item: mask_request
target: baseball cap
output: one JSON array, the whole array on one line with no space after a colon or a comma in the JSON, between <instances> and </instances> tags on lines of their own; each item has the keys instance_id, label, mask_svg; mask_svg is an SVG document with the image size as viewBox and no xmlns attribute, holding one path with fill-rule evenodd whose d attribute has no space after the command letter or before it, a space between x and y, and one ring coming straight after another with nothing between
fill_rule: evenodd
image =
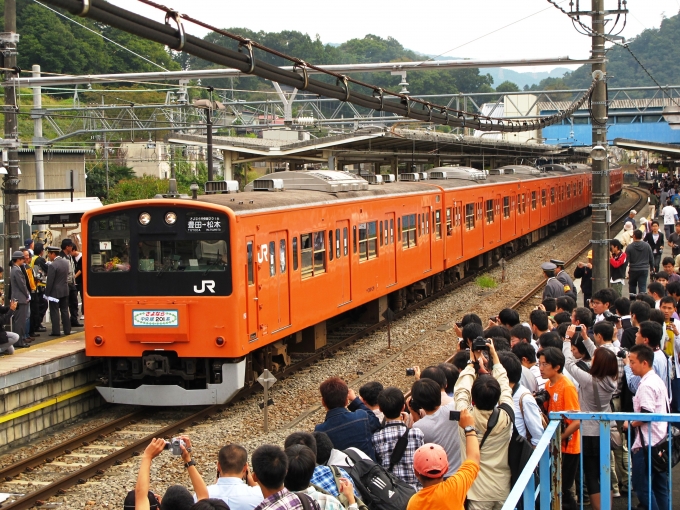
<instances>
[{"instance_id":1,"label":"baseball cap","mask_svg":"<svg viewBox=\"0 0 680 510\"><path fill-rule=\"evenodd\" d=\"M430 478L441 478L447 473L449 465L446 452L441 446L433 443L426 443L415 451L414 458L414 470L422 476Z\"/></svg>"}]
</instances>

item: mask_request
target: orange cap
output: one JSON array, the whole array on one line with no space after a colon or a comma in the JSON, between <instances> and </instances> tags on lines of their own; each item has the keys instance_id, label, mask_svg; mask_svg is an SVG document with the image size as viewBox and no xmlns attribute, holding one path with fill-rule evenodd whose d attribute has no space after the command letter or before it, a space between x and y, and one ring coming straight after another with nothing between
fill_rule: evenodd
<instances>
[{"instance_id":1,"label":"orange cap","mask_svg":"<svg viewBox=\"0 0 680 510\"><path fill-rule=\"evenodd\" d=\"M427 443L417 449L414 455L414 470L422 476L430 478L442 478L447 472L449 466L445 450L439 445L432 443Z\"/></svg>"},{"instance_id":2,"label":"orange cap","mask_svg":"<svg viewBox=\"0 0 680 510\"><path fill-rule=\"evenodd\" d=\"M593 257L593 251L591 250L589 250L587 254L587 258L590 259L594 258Z\"/></svg>"}]
</instances>

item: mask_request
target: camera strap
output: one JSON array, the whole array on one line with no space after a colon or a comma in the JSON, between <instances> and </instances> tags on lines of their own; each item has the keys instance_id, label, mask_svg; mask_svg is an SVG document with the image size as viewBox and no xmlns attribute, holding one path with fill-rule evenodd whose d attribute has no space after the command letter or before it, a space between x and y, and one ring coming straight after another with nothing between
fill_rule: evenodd
<instances>
[{"instance_id":1,"label":"camera strap","mask_svg":"<svg viewBox=\"0 0 680 510\"><path fill-rule=\"evenodd\" d=\"M405 453L406 449L408 445L408 437L410 430L406 426L406 432L402 435L398 439L390 456L388 471L392 472L395 465L399 463L402 459Z\"/></svg>"},{"instance_id":2,"label":"camera strap","mask_svg":"<svg viewBox=\"0 0 680 510\"><path fill-rule=\"evenodd\" d=\"M497 406L492 412L487 423L487 428L484 434L480 443L480 451L483 446L486 440L495 426L498 422L500 411Z\"/></svg>"}]
</instances>

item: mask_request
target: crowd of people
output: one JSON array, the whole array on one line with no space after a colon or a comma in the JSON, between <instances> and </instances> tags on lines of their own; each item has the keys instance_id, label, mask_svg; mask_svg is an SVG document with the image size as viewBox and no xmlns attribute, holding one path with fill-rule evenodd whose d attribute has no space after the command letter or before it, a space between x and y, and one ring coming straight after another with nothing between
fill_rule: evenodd
<instances>
[{"instance_id":1,"label":"crowd of people","mask_svg":"<svg viewBox=\"0 0 680 510\"><path fill-rule=\"evenodd\" d=\"M136 489L128 495L127 508L159 508L180 510L217 508L237 510L325 509L331 510L377 508L412 510L443 508L475 510L501 510L518 475L517 444L532 452L547 426L549 413L562 411L664 413L671 409L678 412L680 332L676 296L666 294L663 285L631 299L621 296L611 287L591 294L588 307L577 307L572 296L548 297L523 320L515 310L505 309L486 324L475 314L466 315L454 328L460 342L451 363L413 369L414 378L409 397L396 387L373 381L358 387L358 394L340 378L329 378L320 385L320 398L327 415L312 431L293 432L282 445L263 445L253 451L250 460L244 447L234 444L224 446L217 455L217 481L206 486L191 460L189 438L183 436L182 457L193 481L195 496L182 486L171 487L161 499L149 491L149 465L167 444L161 440L153 441L145 451ZM620 497L632 490L643 508L668 510L668 474L653 472L650 483L644 445L649 433L656 443L667 436L667 423L620 422L612 425L612 437L604 439L611 450L611 487L601 488L599 422L563 419L561 434L563 509L575 510L579 501L599 510L602 498ZM626 440L628 427L634 439L629 456Z\"/></svg>"},{"instance_id":2,"label":"crowd of people","mask_svg":"<svg viewBox=\"0 0 680 510\"><path fill-rule=\"evenodd\" d=\"M83 319L84 307L79 307L78 294L82 297L82 255L75 244L69 239L64 239L61 243L61 247L47 246L28 238L23 248L12 253L9 263L9 278L5 278L5 284L9 283L8 306L0 306L0 325L12 323L12 331L5 331L4 327L0 327L0 353L12 355L16 348L26 348L42 333L48 330L42 325L49 308L52 326L50 336L61 336L61 328L66 336L71 333L71 328L83 326L78 320ZM4 271L0 266L0 278Z\"/></svg>"}]
</instances>

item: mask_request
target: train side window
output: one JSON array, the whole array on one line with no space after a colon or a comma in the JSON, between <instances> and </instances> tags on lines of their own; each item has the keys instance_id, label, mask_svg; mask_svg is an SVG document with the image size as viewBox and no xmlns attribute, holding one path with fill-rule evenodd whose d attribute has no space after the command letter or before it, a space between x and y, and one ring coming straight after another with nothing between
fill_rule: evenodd
<instances>
[{"instance_id":1,"label":"train side window","mask_svg":"<svg viewBox=\"0 0 680 510\"><path fill-rule=\"evenodd\" d=\"M300 236L302 269L301 272L303 278L311 277L313 274L312 259L313 255L312 244L312 234L304 234Z\"/></svg>"},{"instance_id":2,"label":"train side window","mask_svg":"<svg viewBox=\"0 0 680 510\"><path fill-rule=\"evenodd\" d=\"M390 219L389 231L390 237L390 243L393 244L394 244L394 220L392 219Z\"/></svg>"},{"instance_id":3,"label":"train side window","mask_svg":"<svg viewBox=\"0 0 680 510\"><path fill-rule=\"evenodd\" d=\"M286 270L286 243L285 239L281 239L280 241L279 252L279 256L280 274L285 274Z\"/></svg>"},{"instance_id":4,"label":"train side window","mask_svg":"<svg viewBox=\"0 0 680 510\"><path fill-rule=\"evenodd\" d=\"M446 211L446 226L447 236L453 235L452 234L452 208L447 208Z\"/></svg>"},{"instance_id":5,"label":"train side window","mask_svg":"<svg viewBox=\"0 0 680 510\"><path fill-rule=\"evenodd\" d=\"M343 231L343 250L344 256L347 256L349 251L348 248L348 228L344 226Z\"/></svg>"},{"instance_id":6,"label":"train side window","mask_svg":"<svg viewBox=\"0 0 680 510\"><path fill-rule=\"evenodd\" d=\"M429 218L430 220L429 214L423 214L424 226L424 231L426 235L429 235L430 234L429 223Z\"/></svg>"},{"instance_id":7,"label":"train side window","mask_svg":"<svg viewBox=\"0 0 680 510\"><path fill-rule=\"evenodd\" d=\"M536 191L532 191L531 194L531 210L536 210L537 206L537 193Z\"/></svg>"},{"instance_id":8,"label":"train side window","mask_svg":"<svg viewBox=\"0 0 680 510\"><path fill-rule=\"evenodd\" d=\"M329 242L328 240L329 252L329 260L332 261L334 256L334 252L333 247L334 246L333 239L333 230L329 230L328 232Z\"/></svg>"},{"instance_id":9,"label":"train side window","mask_svg":"<svg viewBox=\"0 0 680 510\"><path fill-rule=\"evenodd\" d=\"M336 229L335 231L336 243L336 257L338 260L341 256L341 246L340 233L340 229Z\"/></svg>"},{"instance_id":10,"label":"train side window","mask_svg":"<svg viewBox=\"0 0 680 510\"><path fill-rule=\"evenodd\" d=\"M441 239L442 235L441 230L441 210L436 210L434 213L434 231L436 239Z\"/></svg>"},{"instance_id":11,"label":"train side window","mask_svg":"<svg viewBox=\"0 0 680 510\"><path fill-rule=\"evenodd\" d=\"M298 240L297 236L293 238L292 242L293 260L293 270L297 272L298 266Z\"/></svg>"},{"instance_id":12,"label":"train side window","mask_svg":"<svg viewBox=\"0 0 680 510\"><path fill-rule=\"evenodd\" d=\"M551 204L554 204L555 202L555 189L553 186L551 189Z\"/></svg>"},{"instance_id":13,"label":"train side window","mask_svg":"<svg viewBox=\"0 0 680 510\"><path fill-rule=\"evenodd\" d=\"M401 220L401 218L398 218L397 221L397 238L400 239L401 239L402 235Z\"/></svg>"},{"instance_id":14,"label":"train side window","mask_svg":"<svg viewBox=\"0 0 680 510\"><path fill-rule=\"evenodd\" d=\"M275 252L276 246L274 241L269 242L269 247L270 269L270 276L275 276L276 274L275 257Z\"/></svg>"},{"instance_id":15,"label":"train side window","mask_svg":"<svg viewBox=\"0 0 680 510\"><path fill-rule=\"evenodd\" d=\"M547 204L547 191L546 189L542 189L541 192L541 199L542 207L545 207Z\"/></svg>"},{"instance_id":16,"label":"train side window","mask_svg":"<svg viewBox=\"0 0 680 510\"><path fill-rule=\"evenodd\" d=\"M462 206L458 205L455 209L455 225L456 227L460 227L462 223Z\"/></svg>"},{"instance_id":17,"label":"train side window","mask_svg":"<svg viewBox=\"0 0 680 510\"><path fill-rule=\"evenodd\" d=\"M503 215L504 219L506 219L510 218L510 197L504 197L503 200Z\"/></svg>"},{"instance_id":18,"label":"train side window","mask_svg":"<svg viewBox=\"0 0 680 510\"><path fill-rule=\"evenodd\" d=\"M359 256L360 260L368 260L377 257L377 221L359 224Z\"/></svg>"},{"instance_id":19,"label":"train side window","mask_svg":"<svg viewBox=\"0 0 680 510\"><path fill-rule=\"evenodd\" d=\"M486 223L491 225L494 221L494 205L493 200L487 200L486 203Z\"/></svg>"},{"instance_id":20,"label":"train side window","mask_svg":"<svg viewBox=\"0 0 680 510\"><path fill-rule=\"evenodd\" d=\"M353 227L353 253L356 253L357 251L357 244L358 246L357 239L357 227L355 224Z\"/></svg>"},{"instance_id":21,"label":"train side window","mask_svg":"<svg viewBox=\"0 0 680 510\"><path fill-rule=\"evenodd\" d=\"M254 271L253 248L253 241L249 241L247 244L247 271L248 285L254 285Z\"/></svg>"},{"instance_id":22,"label":"train side window","mask_svg":"<svg viewBox=\"0 0 680 510\"><path fill-rule=\"evenodd\" d=\"M527 198L526 194L522 194L522 213L524 214L526 211Z\"/></svg>"},{"instance_id":23,"label":"train side window","mask_svg":"<svg viewBox=\"0 0 680 510\"><path fill-rule=\"evenodd\" d=\"M318 274L324 273L326 269L325 246L325 238L324 231L314 233L314 277Z\"/></svg>"},{"instance_id":24,"label":"train side window","mask_svg":"<svg viewBox=\"0 0 680 510\"><path fill-rule=\"evenodd\" d=\"M418 213L417 218L418 236L421 236L422 234L422 225L421 214L419 214Z\"/></svg>"},{"instance_id":25,"label":"train side window","mask_svg":"<svg viewBox=\"0 0 680 510\"><path fill-rule=\"evenodd\" d=\"M384 244L384 238L383 223L384 222L380 221L380 246L383 246Z\"/></svg>"},{"instance_id":26,"label":"train side window","mask_svg":"<svg viewBox=\"0 0 680 510\"><path fill-rule=\"evenodd\" d=\"M475 228L475 221L474 204L465 204L465 222L466 230L471 230Z\"/></svg>"}]
</instances>

